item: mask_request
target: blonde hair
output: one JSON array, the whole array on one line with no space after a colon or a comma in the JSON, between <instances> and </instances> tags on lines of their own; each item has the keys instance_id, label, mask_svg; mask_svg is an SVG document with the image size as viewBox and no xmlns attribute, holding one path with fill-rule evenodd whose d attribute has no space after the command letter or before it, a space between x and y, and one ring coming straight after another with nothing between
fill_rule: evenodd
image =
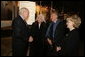
<instances>
[{"instance_id":1,"label":"blonde hair","mask_svg":"<svg viewBox=\"0 0 85 57\"><path fill-rule=\"evenodd\" d=\"M80 26L81 22L81 18L77 15L75 15L77 14L73 15L67 18L67 22L69 20L73 22L75 24L73 25L76 29L77 28Z\"/></svg>"},{"instance_id":2,"label":"blonde hair","mask_svg":"<svg viewBox=\"0 0 85 57\"><path fill-rule=\"evenodd\" d=\"M45 20L45 16L43 14L39 14L36 19L36 22L39 18L40 16L42 21L43 22L47 22Z\"/></svg>"}]
</instances>

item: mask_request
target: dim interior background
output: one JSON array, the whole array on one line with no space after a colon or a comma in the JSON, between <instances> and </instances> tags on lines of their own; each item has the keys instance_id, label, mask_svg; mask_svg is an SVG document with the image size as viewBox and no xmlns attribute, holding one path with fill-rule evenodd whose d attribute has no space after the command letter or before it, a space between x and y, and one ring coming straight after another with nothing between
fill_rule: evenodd
<instances>
[{"instance_id":1,"label":"dim interior background","mask_svg":"<svg viewBox=\"0 0 85 57\"><path fill-rule=\"evenodd\" d=\"M63 14L69 12L80 14L78 15L81 17L82 23L79 29L80 29L79 33L80 31L80 39L81 41L80 46L81 44L78 56L84 56L84 40L82 32L83 32L82 29L84 29L84 23L83 25L84 21L84 2L82 1L31 1L29 2L34 2L35 3L35 7L34 11L35 9L34 16L35 14L33 21L32 19L32 23L27 25L29 26L27 27L31 27L31 25L35 20L36 16L38 15L40 11L45 15L45 19L48 20L50 15L49 14L51 7L59 10L60 14L60 17L62 13ZM19 1L1 1L1 56L12 56L12 28L11 27L12 21L16 16L17 18L19 7Z\"/></svg>"}]
</instances>

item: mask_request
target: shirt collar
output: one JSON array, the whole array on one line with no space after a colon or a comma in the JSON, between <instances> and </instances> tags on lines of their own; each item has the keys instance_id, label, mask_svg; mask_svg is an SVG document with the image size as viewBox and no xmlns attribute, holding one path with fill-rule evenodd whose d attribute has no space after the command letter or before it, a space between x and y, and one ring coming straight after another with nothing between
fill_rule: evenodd
<instances>
[{"instance_id":1,"label":"shirt collar","mask_svg":"<svg viewBox=\"0 0 85 57\"><path fill-rule=\"evenodd\" d=\"M53 23L55 23L59 21L60 20L57 20L53 21Z\"/></svg>"},{"instance_id":2,"label":"shirt collar","mask_svg":"<svg viewBox=\"0 0 85 57\"><path fill-rule=\"evenodd\" d=\"M23 16L21 14L20 17L24 20L25 20Z\"/></svg>"}]
</instances>

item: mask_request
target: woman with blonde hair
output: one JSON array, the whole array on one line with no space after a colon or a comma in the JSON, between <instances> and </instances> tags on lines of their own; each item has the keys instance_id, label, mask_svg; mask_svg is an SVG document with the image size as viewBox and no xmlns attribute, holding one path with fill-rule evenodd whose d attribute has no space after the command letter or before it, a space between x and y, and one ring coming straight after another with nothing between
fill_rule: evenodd
<instances>
[{"instance_id":1,"label":"woman with blonde hair","mask_svg":"<svg viewBox=\"0 0 85 57\"><path fill-rule=\"evenodd\" d=\"M36 19L36 21L45 22L47 22L45 20L45 16L43 14L39 14Z\"/></svg>"},{"instance_id":2,"label":"woman with blonde hair","mask_svg":"<svg viewBox=\"0 0 85 57\"><path fill-rule=\"evenodd\" d=\"M81 18L77 15L75 14L71 16L66 19L67 23L66 22L67 27L70 31L64 40L64 42L63 46L61 50L63 50L62 54L65 56L73 56L77 55L76 52L77 54L77 49L79 45L78 42L79 44L79 36L78 29L81 23Z\"/></svg>"},{"instance_id":3,"label":"woman with blonde hair","mask_svg":"<svg viewBox=\"0 0 85 57\"><path fill-rule=\"evenodd\" d=\"M46 28L45 18L43 14L39 14L36 19L36 20L32 25L31 32L31 36L30 40L32 37L33 41L31 41L32 45L31 46L30 56L43 56L44 54L44 41Z\"/></svg>"}]
</instances>

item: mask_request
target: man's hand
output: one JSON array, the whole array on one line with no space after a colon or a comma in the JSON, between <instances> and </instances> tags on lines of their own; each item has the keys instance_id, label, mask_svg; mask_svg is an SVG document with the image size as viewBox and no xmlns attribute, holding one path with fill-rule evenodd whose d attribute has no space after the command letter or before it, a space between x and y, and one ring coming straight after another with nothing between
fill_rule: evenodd
<instances>
[{"instance_id":1,"label":"man's hand","mask_svg":"<svg viewBox=\"0 0 85 57\"><path fill-rule=\"evenodd\" d=\"M28 42L33 42L33 37L31 35L28 40Z\"/></svg>"},{"instance_id":2,"label":"man's hand","mask_svg":"<svg viewBox=\"0 0 85 57\"><path fill-rule=\"evenodd\" d=\"M56 50L57 52L61 50L61 47L56 47Z\"/></svg>"},{"instance_id":3,"label":"man's hand","mask_svg":"<svg viewBox=\"0 0 85 57\"><path fill-rule=\"evenodd\" d=\"M48 38L47 39L48 43L51 45L52 45L52 41Z\"/></svg>"}]
</instances>

